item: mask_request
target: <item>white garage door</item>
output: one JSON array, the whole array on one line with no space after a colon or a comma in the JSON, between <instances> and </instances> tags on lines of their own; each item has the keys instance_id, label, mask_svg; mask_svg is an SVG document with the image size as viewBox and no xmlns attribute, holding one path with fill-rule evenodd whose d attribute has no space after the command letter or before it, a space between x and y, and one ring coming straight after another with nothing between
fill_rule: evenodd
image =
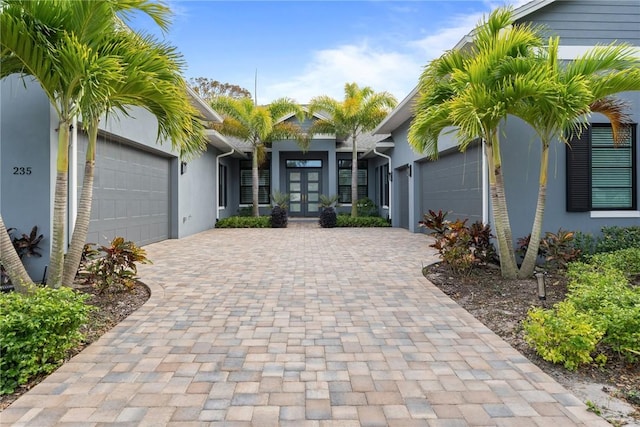
<instances>
[{"instance_id":1,"label":"white garage door","mask_svg":"<svg viewBox=\"0 0 640 427\"><path fill-rule=\"evenodd\" d=\"M169 238L170 217L170 160L166 158L138 149L123 143L101 139L98 143L92 212L87 242L103 244L117 236L121 236L141 246ZM78 163L84 165L84 145L80 144ZM84 172L83 165L78 169L81 176Z\"/></svg>"}]
</instances>

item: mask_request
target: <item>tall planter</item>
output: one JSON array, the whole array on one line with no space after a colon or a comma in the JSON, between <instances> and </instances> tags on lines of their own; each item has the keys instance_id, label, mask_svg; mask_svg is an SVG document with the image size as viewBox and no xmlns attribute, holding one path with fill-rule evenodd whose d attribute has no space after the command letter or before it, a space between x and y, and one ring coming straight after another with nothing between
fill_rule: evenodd
<instances>
[{"instance_id":1,"label":"tall planter","mask_svg":"<svg viewBox=\"0 0 640 427\"><path fill-rule=\"evenodd\" d=\"M336 211L334 207L324 207L321 212L319 220L319 223L322 228L332 228L336 227L337 221L337 215Z\"/></svg>"},{"instance_id":2,"label":"tall planter","mask_svg":"<svg viewBox=\"0 0 640 427\"><path fill-rule=\"evenodd\" d=\"M272 228L286 228L288 223L288 215L286 209L276 205L272 210L271 215L271 224Z\"/></svg>"}]
</instances>

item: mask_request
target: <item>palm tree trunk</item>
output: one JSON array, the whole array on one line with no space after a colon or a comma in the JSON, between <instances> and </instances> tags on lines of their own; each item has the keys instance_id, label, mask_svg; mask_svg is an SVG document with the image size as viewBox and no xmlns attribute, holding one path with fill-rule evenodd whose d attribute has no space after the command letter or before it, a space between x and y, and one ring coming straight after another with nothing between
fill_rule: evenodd
<instances>
[{"instance_id":1,"label":"palm tree trunk","mask_svg":"<svg viewBox=\"0 0 640 427\"><path fill-rule=\"evenodd\" d=\"M537 260L544 213L546 202L547 174L548 174L548 162L549 144L542 140L543 145L541 157L539 183L539 187L536 210L529 243L525 256L518 275L521 278L529 278L533 275Z\"/></svg>"},{"instance_id":2,"label":"palm tree trunk","mask_svg":"<svg viewBox=\"0 0 640 427\"><path fill-rule=\"evenodd\" d=\"M357 207L358 193L358 159L356 139L356 132L354 131L352 138L352 156L351 191L351 203L352 201L351 217L357 217L358 215Z\"/></svg>"},{"instance_id":3,"label":"palm tree trunk","mask_svg":"<svg viewBox=\"0 0 640 427\"><path fill-rule=\"evenodd\" d=\"M25 269L14 247L6 228L1 215L0 216L0 262L5 269L8 276L16 291L23 293L27 293L29 285L33 285L32 281Z\"/></svg>"},{"instance_id":4,"label":"palm tree trunk","mask_svg":"<svg viewBox=\"0 0 640 427\"><path fill-rule=\"evenodd\" d=\"M253 202L252 210L252 214L255 218L259 216L259 189L258 154L258 146L254 145L252 160L252 204Z\"/></svg>"},{"instance_id":5,"label":"palm tree trunk","mask_svg":"<svg viewBox=\"0 0 640 427\"><path fill-rule=\"evenodd\" d=\"M499 143L497 134L494 131L491 135L491 141L486 141L485 148L488 161L490 192L492 203L492 210L494 221L494 226L498 243L498 248L500 256L500 262L502 277L510 279L516 279L518 270L513 249L513 244L507 207L504 189L504 183L501 168L501 158L499 150Z\"/></svg>"},{"instance_id":6,"label":"palm tree trunk","mask_svg":"<svg viewBox=\"0 0 640 427\"><path fill-rule=\"evenodd\" d=\"M89 130L89 140L87 149L83 182L75 226L67 254L65 258L62 283L71 286L75 279L87 238L91 215L93 191L93 185L95 173L95 154L97 141L98 125L97 121L92 121Z\"/></svg>"},{"instance_id":7,"label":"palm tree trunk","mask_svg":"<svg viewBox=\"0 0 640 427\"><path fill-rule=\"evenodd\" d=\"M58 288L62 285L62 277L64 260L65 244L65 231L68 196L68 157L69 135L70 120L65 119L60 122L59 131L55 190L53 216L52 246L48 271L47 284L49 287Z\"/></svg>"}]
</instances>

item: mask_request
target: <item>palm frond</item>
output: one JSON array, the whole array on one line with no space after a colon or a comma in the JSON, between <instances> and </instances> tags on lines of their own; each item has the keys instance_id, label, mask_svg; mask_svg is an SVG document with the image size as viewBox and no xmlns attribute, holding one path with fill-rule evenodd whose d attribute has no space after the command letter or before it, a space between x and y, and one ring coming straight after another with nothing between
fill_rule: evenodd
<instances>
[{"instance_id":1,"label":"palm frond","mask_svg":"<svg viewBox=\"0 0 640 427\"><path fill-rule=\"evenodd\" d=\"M591 112L598 113L605 115L610 122L612 130L614 145L626 143L630 141L632 120L630 113L630 104L620 99L611 97L605 97L597 100L589 105Z\"/></svg>"}]
</instances>

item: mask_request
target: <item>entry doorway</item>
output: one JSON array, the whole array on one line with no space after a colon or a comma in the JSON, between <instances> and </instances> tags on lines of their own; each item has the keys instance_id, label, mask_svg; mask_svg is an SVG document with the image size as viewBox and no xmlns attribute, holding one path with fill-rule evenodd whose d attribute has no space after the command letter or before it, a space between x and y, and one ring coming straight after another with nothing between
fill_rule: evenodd
<instances>
[{"instance_id":1,"label":"entry doorway","mask_svg":"<svg viewBox=\"0 0 640 427\"><path fill-rule=\"evenodd\" d=\"M289 214L294 217L314 217L318 216L320 207L319 203L321 191L322 177L322 162L319 160L288 160L286 176L287 180L287 192L290 198L289 205Z\"/></svg>"}]
</instances>

